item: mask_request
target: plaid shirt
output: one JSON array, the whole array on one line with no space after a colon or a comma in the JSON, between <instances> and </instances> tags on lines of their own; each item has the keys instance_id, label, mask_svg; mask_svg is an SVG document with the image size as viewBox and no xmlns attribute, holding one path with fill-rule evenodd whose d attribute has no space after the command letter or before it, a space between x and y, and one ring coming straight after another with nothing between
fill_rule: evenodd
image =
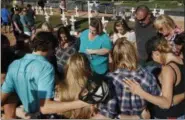
<instances>
[{"instance_id":1,"label":"plaid shirt","mask_svg":"<svg viewBox=\"0 0 185 120\"><path fill-rule=\"evenodd\" d=\"M100 114L101 114L107 117L112 118L118 117L119 114L130 115L140 115L142 111L146 106L146 101L138 96L131 93L128 88L125 87L123 83L123 80L125 80L125 78L137 81L145 91L153 95L159 95L160 93L159 88L156 81L155 77L150 73L148 71L141 67L137 67L139 68L135 71L131 71L124 69L119 69L112 73L110 73L107 75L111 80L109 81L112 87L110 89L113 95L106 103L101 103L99 106Z\"/></svg>"},{"instance_id":2,"label":"plaid shirt","mask_svg":"<svg viewBox=\"0 0 185 120\"><path fill-rule=\"evenodd\" d=\"M76 49L75 47L76 43L72 43L69 45L70 46L64 49L60 47L57 48L56 51L57 65L60 72L62 70L63 72L63 68L65 65L70 56L71 56L78 51Z\"/></svg>"}]
</instances>

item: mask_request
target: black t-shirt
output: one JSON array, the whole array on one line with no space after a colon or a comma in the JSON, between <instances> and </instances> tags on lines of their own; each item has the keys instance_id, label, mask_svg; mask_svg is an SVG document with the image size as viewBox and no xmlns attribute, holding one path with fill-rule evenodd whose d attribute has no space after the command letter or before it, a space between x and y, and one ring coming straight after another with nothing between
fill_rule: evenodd
<instances>
[{"instance_id":1,"label":"black t-shirt","mask_svg":"<svg viewBox=\"0 0 185 120\"><path fill-rule=\"evenodd\" d=\"M18 14L14 14L12 20L13 22L17 23L18 26L20 30L23 30L23 26L20 20L20 16ZM13 29L17 31L14 24L13 25Z\"/></svg>"},{"instance_id":2,"label":"black t-shirt","mask_svg":"<svg viewBox=\"0 0 185 120\"><path fill-rule=\"evenodd\" d=\"M13 51L14 50L12 50L9 48L2 48L1 55L1 73L7 73L9 65L16 59L16 57Z\"/></svg>"}]
</instances>

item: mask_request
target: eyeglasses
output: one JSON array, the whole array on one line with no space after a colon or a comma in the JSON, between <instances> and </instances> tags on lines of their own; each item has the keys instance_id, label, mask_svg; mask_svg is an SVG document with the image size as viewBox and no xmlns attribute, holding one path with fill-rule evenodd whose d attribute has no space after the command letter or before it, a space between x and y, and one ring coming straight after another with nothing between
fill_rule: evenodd
<instances>
[{"instance_id":1,"label":"eyeglasses","mask_svg":"<svg viewBox=\"0 0 185 120\"><path fill-rule=\"evenodd\" d=\"M139 23L142 23L146 20L147 16L147 14L144 18L139 20L137 19Z\"/></svg>"}]
</instances>

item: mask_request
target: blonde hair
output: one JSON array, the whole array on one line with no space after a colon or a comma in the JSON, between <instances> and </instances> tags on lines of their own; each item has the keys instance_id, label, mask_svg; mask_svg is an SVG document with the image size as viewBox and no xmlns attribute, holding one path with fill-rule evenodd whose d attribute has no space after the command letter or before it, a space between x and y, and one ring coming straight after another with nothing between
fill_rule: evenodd
<instances>
[{"instance_id":1,"label":"blonde hair","mask_svg":"<svg viewBox=\"0 0 185 120\"><path fill-rule=\"evenodd\" d=\"M69 58L69 59L66 66L66 75L64 81L60 84L59 89L59 90L60 101L65 101L63 102L70 101L78 100L78 96L81 90L85 85L86 84L88 75L92 74L91 73L90 65L87 58L81 53L77 53L73 55ZM80 109L71 110L67 112L61 113L63 115L68 118L75 119L85 119L90 118L91 110L90 106L85 107Z\"/></svg>"},{"instance_id":2,"label":"blonde hair","mask_svg":"<svg viewBox=\"0 0 185 120\"><path fill-rule=\"evenodd\" d=\"M51 24L47 22L44 22L41 27L42 30L45 31L49 32L53 32L53 28Z\"/></svg>"},{"instance_id":3,"label":"blonde hair","mask_svg":"<svg viewBox=\"0 0 185 120\"><path fill-rule=\"evenodd\" d=\"M161 38L160 42L159 43L156 47L156 50L160 52L161 56L161 60L163 64L166 64L166 54L169 53L173 53L172 48L168 42L168 41L164 39L166 38Z\"/></svg>"},{"instance_id":4,"label":"blonde hair","mask_svg":"<svg viewBox=\"0 0 185 120\"><path fill-rule=\"evenodd\" d=\"M176 25L173 19L167 15L162 15L158 17L157 17L154 22L155 29L156 28L158 28L158 26L163 26L167 28L168 30L171 29L175 29Z\"/></svg>"},{"instance_id":5,"label":"blonde hair","mask_svg":"<svg viewBox=\"0 0 185 120\"><path fill-rule=\"evenodd\" d=\"M114 69L123 68L125 68L131 70L136 70L137 68L137 56L136 51L134 45L130 42L124 37L122 38L120 38L117 40L113 49L113 55L112 53L113 57Z\"/></svg>"}]
</instances>

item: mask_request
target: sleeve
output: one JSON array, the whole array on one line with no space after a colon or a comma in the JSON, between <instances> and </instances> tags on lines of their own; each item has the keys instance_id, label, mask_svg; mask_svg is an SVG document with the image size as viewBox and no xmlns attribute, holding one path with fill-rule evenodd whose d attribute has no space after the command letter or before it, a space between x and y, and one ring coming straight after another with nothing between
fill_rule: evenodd
<instances>
[{"instance_id":1,"label":"sleeve","mask_svg":"<svg viewBox=\"0 0 185 120\"><path fill-rule=\"evenodd\" d=\"M112 48L112 44L110 39L108 35L106 33L103 37L103 41L102 48L107 48L105 49L111 50Z\"/></svg>"},{"instance_id":2,"label":"sleeve","mask_svg":"<svg viewBox=\"0 0 185 120\"><path fill-rule=\"evenodd\" d=\"M108 81L110 90L111 90L109 94L110 94L107 102L101 103L99 105L98 110L99 108L99 113L102 115L112 119L118 116L119 114L119 109L118 100L115 92L115 88L111 80L111 83L109 78L109 80Z\"/></svg>"},{"instance_id":3,"label":"sleeve","mask_svg":"<svg viewBox=\"0 0 185 120\"><path fill-rule=\"evenodd\" d=\"M79 51L80 45L80 38L77 38L75 41L75 47L76 51Z\"/></svg>"},{"instance_id":4,"label":"sleeve","mask_svg":"<svg viewBox=\"0 0 185 120\"><path fill-rule=\"evenodd\" d=\"M14 22L16 22L16 18L15 15L13 15L12 20Z\"/></svg>"},{"instance_id":5,"label":"sleeve","mask_svg":"<svg viewBox=\"0 0 185 120\"><path fill-rule=\"evenodd\" d=\"M136 36L134 31L133 31L129 33L129 37L128 40L132 42L135 42L136 40Z\"/></svg>"},{"instance_id":6,"label":"sleeve","mask_svg":"<svg viewBox=\"0 0 185 120\"><path fill-rule=\"evenodd\" d=\"M2 92L6 93L10 93L15 91L14 86L13 80L11 72L11 69L9 69L4 82L1 89L2 89Z\"/></svg>"},{"instance_id":7,"label":"sleeve","mask_svg":"<svg viewBox=\"0 0 185 120\"><path fill-rule=\"evenodd\" d=\"M43 71L41 71L38 82L38 94L39 98L53 98L54 96L54 75L55 75L53 66L46 66Z\"/></svg>"}]
</instances>

